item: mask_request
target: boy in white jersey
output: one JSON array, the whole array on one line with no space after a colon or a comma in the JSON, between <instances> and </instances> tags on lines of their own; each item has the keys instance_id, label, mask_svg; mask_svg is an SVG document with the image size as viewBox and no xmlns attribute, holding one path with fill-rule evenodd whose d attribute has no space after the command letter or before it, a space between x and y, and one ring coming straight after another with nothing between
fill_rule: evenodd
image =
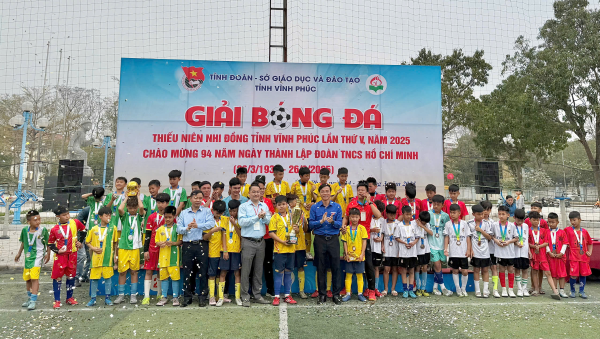
<instances>
[{"instance_id":1,"label":"boy in white jersey","mask_svg":"<svg viewBox=\"0 0 600 339\"><path fill-rule=\"evenodd\" d=\"M398 225L399 228L396 240L400 243L399 248L399 262L400 272L403 284L403 298L417 298L416 294L413 291L413 286L411 282L414 281L414 276L415 268L417 265L417 243L419 242L419 238L416 227L411 221L413 218L412 210L410 206L402 206L402 221Z\"/></svg>"},{"instance_id":2,"label":"boy in white jersey","mask_svg":"<svg viewBox=\"0 0 600 339\"><path fill-rule=\"evenodd\" d=\"M417 253L418 265L415 271L417 290L416 296L422 296L429 297L429 293L426 292L427 278L427 271L430 260L430 255L429 236L433 234L429 224L430 220L430 215L428 211L421 211L419 214L417 219L412 221L417 231L417 234L420 238L417 247Z\"/></svg>"},{"instance_id":3,"label":"boy in white jersey","mask_svg":"<svg viewBox=\"0 0 600 339\"><path fill-rule=\"evenodd\" d=\"M399 232L398 222L395 218L397 211L396 205L390 204L386 206L386 211L387 219L381 226L383 242L381 244L384 260L383 258L384 274L384 291L381 293L382 297L388 294L389 278L390 271L392 274L392 284L391 293L394 297L398 295L396 290L397 276L398 272L397 267L398 267L399 245L397 241L395 241L399 236L398 230Z\"/></svg>"},{"instance_id":4,"label":"boy in white jersey","mask_svg":"<svg viewBox=\"0 0 600 339\"><path fill-rule=\"evenodd\" d=\"M428 235L428 242L430 246L431 256L431 262L433 263L434 277L433 293L436 295L441 295L447 293L443 278L442 269L442 262L446 262L446 257L444 253L444 232L445 226L450 219L449 215L442 211L445 199L442 195L434 195L432 198L432 209L429 211L430 215L430 227L432 231L432 235ZM438 285L441 290L438 290Z\"/></svg>"},{"instance_id":5,"label":"boy in white jersey","mask_svg":"<svg viewBox=\"0 0 600 339\"><path fill-rule=\"evenodd\" d=\"M381 294L378 290L380 270L382 266L383 257L382 248L383 238L381 231L377 233L372 233L370 240L371 246L372 257L372 261L375 273L375 285L376 287L375 294L381 296ZM377 218L373 215L371 222L371 229L378 229L382 230L383 226L385 226L386 220L384 217ZM379 200L374 202L382 216L385 209L385 204Z\"/></svg>"},{"instance_id":6,"label":"boy in white jersey","mask_svg":"<svg viewBox=\"0 0 600 339\"><path fill-rule=\"evenodd\" d=\"M528 272L530 265L529 259L530 255L529 250L529 227L524 222L526 216L525 211L521 209L516 209L514 215L516 233L518 240L515 244L515 258L514 262L515 274L515 278L517 286L517 297L530 297L529 293L527 289L528 280Z\"/></svg>"},{"instance_id":7,"label":"boy in white jersey","mask_svg":"<svg viewBox=\"0 0 600 339\"><path fill-rule=\"evenodd\" d=\"M514 255L515 257L514 243L519 240L514 224L508 221L509 215L509 208L505 206L500 206L498 209L499 222L493 223L493 227L494 241L496 246L495 255L498 260L499 270L499 278L502 289L502 297L516 297L512 289L514 282ZM506 282L506 271L508 271L509 281L509 289L507 295ZM494 297L499 298L498 290L494 290Z\"/></svg>"},{"instance_id":8,"label":"boy in white jersey","mask_svg":"<svg viewBox=\"0 0 600 339\"><path fill-rule=\"evenodd\" d=\"M484 220L484 208L480 205L475 205L471 207L474 219L467 222L471 236L472 251L471 256L471 263L473 267L474 274L473 276L474 280L476 297L481 297L488 298L490 293L489 290L489 267L491 263L489 249L489 245L488 241L492 239L492 227L488 220ZM480 272L483 277L484 285L482 296L479 283Z\"/></svg>"},{"instance_id":9,"label":"boy in white jersey","mask_svg":"<svg viewBox=\"0 0 600 339\"><path fill-rule=\"evenodd\" d=\"M490 267L492 274L493 290L497 290L499 281L498 277L497 260L495 256L495 250L496 246L492 236L492 239L488 242L490 257ZM483 215L483 219L489 222L490 226L493 226L494 221L490 219L490 215L492 210L492 203L486 200L479 203L484 208Z\"/></svg>"},{"instance_id":10,"label":"boy in white jersey","mask_svg":"<svg viewBox=\"0 0 600 339\"><path fill-rule=\"evenodd\" d=\"M470 232L467 222L461 219L461 207L457 204L452 204L449 208L451 221L447 222L444 232L445 238L445 255L448 256L448 264L452 269L452 275L458 297L464 297L468 296L466 289L468 278L468 257L472 251ZM459 269L461 269L462 277L461 276L462 288L459 281ZM453 291L448 291L445 296L451 296Z\"/></svg>"}]
</instances>

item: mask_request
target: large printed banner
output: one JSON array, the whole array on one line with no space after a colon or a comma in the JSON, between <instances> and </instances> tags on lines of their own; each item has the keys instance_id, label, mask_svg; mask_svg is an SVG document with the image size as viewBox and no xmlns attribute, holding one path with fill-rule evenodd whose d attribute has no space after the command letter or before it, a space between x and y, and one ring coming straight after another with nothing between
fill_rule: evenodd
<instances>
[{"instance_id":1,"label":"large printed banner","mask_svg":"<svg viewBox=\"0 0 600 339\"><path fill-rule=\"evenodd\" d=\"M298 179L298 169L302 166L310 167L312 180L317 181L320 169L324 167L331 169L331 182L337 181L336 175L340 166L349 168L349 182L353 185L371 175L379 180L381 193L386 182L396 182L401 187L410 181L417 185L419 196L424 196L424 186L431 182L441 188L443 184L443 155L441 107L441 72L439 67L415 66L267 63L144 59L122 59L121 71L115 176L141 177L144 188L150 179L159 179L166 187L170 170L179 168L183 173L181 186L188 187L195 180L222 181L227 183L240 165L249 169L248 183L257 175L264 175L271 181L273 165L280 164L286 169L284 180L291 182ZM400 187L397 195L405 194Z\"/></svg>"}]
</instances>

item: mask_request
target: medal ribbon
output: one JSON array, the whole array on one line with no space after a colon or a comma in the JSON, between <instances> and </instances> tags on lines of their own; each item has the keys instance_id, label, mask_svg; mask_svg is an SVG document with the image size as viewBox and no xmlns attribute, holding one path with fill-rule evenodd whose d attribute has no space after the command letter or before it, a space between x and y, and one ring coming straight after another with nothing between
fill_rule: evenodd
<instances>
[{"instance_id":1,"label":"medal ribbon","mask_svg":"<svg viewBox=\"0 0 600 339\"><path fill-rule=\"evenodd\" d=\"M537 229L537 235L536 233L532 228L532 232L534 239L534 241L536 245L539 243L540 234L539 225Z\"/></svg>"},{"instance_id":2,"label":"medal ribbon","mask_svg":"<svg viewBox=\"0 0 600 339\"><path fill-rule=\"evenodd\" d=\"M432 210L434 208L432 207L433 205L432 201L430 205L430 201L428 200L427 200L428 211Z\"/></svg>"},{"instance_id":3,"label":"medal ribbon","mask_svg":"<svg viewBox=\"0 0 600 339\"><path fill-rule=\"evenodd\" d=\"M282 183L281 182L279 186L273 182L274 187L275 189L275 193L280 194L281 190Z\"/></svg>"},{"instance_id":4,"label":"medal ribbon","mask_svg":"<svg viewBox=\"0 0 600 339\"><path fill-rule=\"evenodd\" d=\"M68 239L70 231L70 225L68 222L66 225L67 230L66 235L62 228L60 224L59 226L59 230L62 235L64 239L64 244L66 247L68 243Z\"/></svg>"},{"instance_id":5,"label":"medal ribbon","mask_svg":"<svg viewBox=\"0 0 600 339\"><path fill-rule=\"evenodd\" d=\"M229 221L229 228L228 226L229 232L229 237L230 241L232 240L233 236L233 232L235 231L235 227L231 221Z\"/></svg>"},{"instance_id":6,"label":"medal ribbon","mask_svg":"<svg viewBox=\"0 0 600 339\"><path fill-rule=\"evenodd\" d=\"M434 220L434 225L436 229L436 234L438 234L439 229L440 225L439 225L441 217L441 212L440 214L434 213L433 212ZM437 214L437 219L436 217Z\"/></svg>"},{"instance_id":7,"label":"medal ribbon","mask_svg":"<svg viewBox=\"0 0 600 339\"><path fill-rule=\"evenodd\" d=\"M286 236L288 233L288 223L286 221L286 217L284 217L280 214L279 214L284 224L286 232ZM290 219L290 223L291 225L291 221ZM288 216L289 218L289 215Z\"/></svg>"},{"instance_id":8,"label":"medal ribbon","mask_svg":"<svg viewBox=\"0 0 600 339\"><path fill-rule=\"evenodd\" d=\"M167 241L170 241L171 237L172 227L173 229L172 225L171 227L166 227L166 231Z\"/></svg>"},{"instance_id":9,"label":"medal ribbon","mask_svg":"<svg viewBox=\"0 0 600 339\"><path fill-rule=\"evenodd\" d=\"M405 232L406 232L408 236L406 242L409 243L410 243L410 238L411 240L410 233L410 222L408 226L406 224L404 220L402 220L403 225L407 228L409 229L407 231L405 228Z\"/></svg>"},{"instance_id":10,"label":"medal ribbon","mask_svg":"<svg viewBox=\"0 0 600 339\"><path fill-rule=\"evenodd\" d=\"M478 231L477 234L478 232L478 242L481 242L481 236L482 236L481 232ZM483 222L480 222L479 228L482 229L482 226Z\"/></svg>"},{"instance_id":11,"label":"medal ribbon","mask_svg":"<svg viewBox=\"0 0 600 339\"><path fill-rule=\"evenodd\" d=\"M178 191L179 191L179 187L178 185L177 189L173 190L174 189L169 188L170 202L170 206L174 206L174 200Z\"/></svg>"},{"instance_id":12,"label":"medal ribbon","mask_svg":"<svg viewBox=\"0 0 600 339\"><path fill-rule=\"evenodd\" d=\"M346 191L347 187L347 184L343 187L342 192L343 197L345 204L347 201L347 197L346 199L347 195Z\"/></svg>"},{"instance_id":13,"label":"medal ribbon","mask_svg":"<svg viewBox=\"0 0 600 339\"><path fill-rule=\"evenodd\" d=\"M392 242L393 240L393 229L394 223L391 223L392 227L391 229L390 227L390 223L387 223L387 228L389 232L390 236L389 234L389 238L390 240L388 241Z\"/></svg>"},{"instance_id":14,"label":"medal ribbon","mask_svg":"<svg viewBox=\"0 0 600 339\"><path fill-rule=\"evenodd\" d=\"M519 238L520 244L523 245L523 230L522 225L520 226L516 226L516 228ZM535 236L534 237L535 239Z\"/></svg>"},{"instance_id":15,"label":"medal ribbon","mask_svg":"<svg viewBox=\"0 0 600 339\"><path fill-rule=\"evenodd\" d=\"M134 229L137 227L137 218L138 214L134 215L136 216L129 216L130 231L129 235L132 236L133 236Z\"/></svg>"},{"instance_id":16,"label":"medal ribbon","mask_svg":"<svg viewBox=\"0 0 600 339\"><path fill-rule=\"evenodd\" d=\"M358 228L358 226L354 232L354 236L352 233L352 227L350 227L350 233L351 241L354 245L354 242L357 236Z\"/></svg>"},{"instance_id":17,"label":"medal ribbon","mask_svg":"<svg viewBox=\"0 0 600 339\"><path fill-rule=\"evenodd\" d=\"M557 228L556 230L552 230L551 233L551 240L553 248L553 251L556 251L556 244Z\"/></svg>"},{"instance_id":18,"label":"medal ribbon","mask_svg":"<svg viewBox=\"0 0 600 339\"><path fill-rule=\"evenodd\" d=\"M308 184L308 183L304 186L306 186L306 189L303 189L303 186L301 181L299 179L300 189L304 199L304 203L306 203L307 198Z\"/></svg>"},{"instance_id":19,"label":"medal ribbon","mask_svg":"<svg viewBox=\"0 0 600 339\"><path fill-rule=\"evenodd\" d=\"M153 197L150 197L150 205L151 213L155 213L154 212L156 209L157 202L156 201Z\"/></svg>"},{"instance_id":20,"label":"medal ribbon","mask_svg":"<svg viewBox=\"0 0 600 339\"><path fill-rule=\"evenodd\" d=\"M452 222L453 227L454 231L454 232L456 236L457 241L460 241L460 221L458 225L458 230L456 227L453 221Z\"/></svg>"},{"instance_id":21,"label":"medal ribbon","mask_svg":"<svg viewBox=\"0 0 600 339\"><path fill-rule=\"evenodd\" d=\"M123 197L123 193L115 200L115 203L113 205L113 213L116 213L117 209L121 202L121 200ZM117 195L117 193L115 190L114 195Z\"/></svg>"},{"instance_id":22,"label":"medal ribbon","mask_svg":"<svg viewBox=\"0 0 600 339\"><path fill-rule=\"evenodd\" d=\"M582 245L583 235L581 231L580 232L578 236L578 234L574 227L572 226L574 232L576 236L576 238L580 248L580 251L583 251L583 243Z\"/></svg>"},{"instance_id":23,"label":"medal ribbon","mask_svg":"<svg viewBox=\"0 0 600 339\"><path fill-rule=\"evenodd\" d=\"M31 252L32 250L32 246L35 239L35 232L33 233L28 233L28 252ZM31 238L30 236L31 234ZM31 229L30 230L31 232Z\"/></svg>"},{"instance_id":24,"label":"medal ribbon","mask_svg":"<svg viewBox=\"0 0 600 339\"><path fill-rule=\"evenodd\" d=\"M101 226L99 234L100 233L99 239L100 247L101 249L103 246L103 242L105 238L107 233L108 227L102 227ZM104 228L104 232L100 231L103 229L101 228Z\"/></svg>"},{"instance_id":25,"label":"medal ribbon","mask_svg":"<svg viewBox=\"0 0 600 339\"><path fill-rule=\"evenodd\" d=\"M502 230L502 226L501 222L499 222L501 237L502 237L502 241L505 241L506 239L507 232L508 220L506 224L504 227L504 233Z\"/></svg>"}]
</instances>

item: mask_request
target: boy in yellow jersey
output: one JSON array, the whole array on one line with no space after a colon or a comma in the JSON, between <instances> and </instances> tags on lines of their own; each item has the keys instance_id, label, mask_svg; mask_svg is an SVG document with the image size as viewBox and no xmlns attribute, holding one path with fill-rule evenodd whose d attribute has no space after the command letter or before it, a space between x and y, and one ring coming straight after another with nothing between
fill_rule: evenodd
<instances>
[{"instance_id":1,"label":"boy in yellow jersey","mask_svg":"<svg viewBox=\"0 0 600 339\"><path fill-rule=\"evenodd\" d=\"M283 282L284 294L285 298L284 301L289 304L294 304L298 303L291 297L292 272L294 268L295 250L295 246L289 234L293 231L298 234L299 230L299 225L292 225L291 215L288 211L287 196L278 196L275 200L277 212L271 219L269 225L270 236L274 241L273 280L274 278L274 298L272 304L277 307L280 303L280 290Z\"/></svg>"},{"instance_id":2,"label":"boy in yellow jersey","mask_svg":"<svg viewBox=\"0 0 600 339\"><path fill-rule=\"evenodd\" d=\"M269 182L266 187L265 193L265 197L269 199L274 203L276 197L280 195L285 196L290 192L290 188L288 183L283 180L284 174L284 170L283 166L279 165L275 165L273 168L273 173L274 177L273 181Z\"/></svg>"},{"instance_id":3,"label":"boy in yellow jersey","mask_svg":"<svg viewBox=\"0 0 600 339\"><path fill-rule=\"evenodd\" d=\"M300 167L299 170L299 175L300 179L292 184L291 191L290 193L295 194L299 199L300 207L304 213L306 219L308 220L310 213L310 209L314 203L312 193L315 188L314 182L310 181L310 169L307 167ZM307 257L308 261L314 259L310 253L312 241L311 233L307 232L305 235L305 240Z\"/></svg>"},{"instance_id":4,"label":"boy in yellow jersey","mask_svg":"<svg viewBox=\"0 0 600 339\"><path fill-rule=\"evenodd\" d=\"M308 232L308 224L303 214L302 213L301 225L299 225L298 232L296 232L297 239L297 243L295 247L295 258L294 262L297 269L297 275L299 287L299 294L302 299L307 299L308 297L304 291L305 281L305 273L304 268L306 265L306 255L305 232ZM289 211L291 214L293 210L297 205L298 201L298 197L294 194L287 194L287 202L289 207Z\"/></svg>"},{"instance_id":5,"label":"boy in yellow jersey","mask_svg":"<svg viewBox=\"0 0 600 339\"><path fill-rule=\"evenodd\" d=\"M181 290L180 279L180 247L183 243L182 239L183 235L177 234L177 228L175 224L176 208L173 206L167 206L164 210L164 214L165 224L157 229L155 237L156 245L160 248L159 255L159 260L158 264L161 283L162 297L156 306L163 306L168 302L169 277L171 280L173 297L172 306L180 306L178 297Z\"/></svg>"},{"instance_id":6,"label":"boy in yellow jersey","mask_svg":"<svg viewBox=\"0 0 600 339\"><path fill-rule=\"evenodd\" d=\"M49 235L48 229L40 227L41 221L39 212L35 210L31 210L26 214L26 218L29 225L23 228L19 240L21 244L15 259L15 263L19 261L22 252L26 248L24 264L23 278L26 282L28 300L21 305L29 310L34 310L36 305L39 288L39 280L40 270L47 246Z\"/></svg>"},{"instance_id":7,"label":"boy in yellow jersey","mask_svg":"<svg viewBox=\"0 0 600 339\"><path fill-rule=\"evenodd\" d=\"M212 212L216 223L214 227L203 233L203 240L208 241L209 245L208 262L209 260L208 274L209 298L209 305L216 306L215 289L215 279L219 270L219 264L222 248L222 230L228 227L229 222L229 218L222 215L225 211L225 203L221 200L217 200L212 205Z\"/></svg>"},{"instance_id":8,"label":"boy in yellow jersey","mask_svg":"<svg viewBox=\"0 0 600 339\"><path fill-rule=\"evenodd\" d=\"M185 207L188 199L186 191L184 188L179 186L181 179L182 172L179 170L173 170L168 173L169 179L169 184L171 185L162 192L169 194L171 199L170 206L175 206L177 209L177 216Z\"/></svg>"},{"instance_id":9,"label":"boy in yellow jersey","mask_svg":"<svg viewBox=\"0 0 600 339\"><path fill-rule=\"evenodd\" d=\"M96 305L97 288L100 278L104 278L105 298L105 304L112 307L111 294L111 290L112 284L111 279L114 274L114 254L118 248L117 244L119 240L116 225L110 224L111 216L111 209L108 207L101 207L98 211L99 224L92 227L86 238L86 245L92 253L90 277L91 285L91 300L86 304L89 307Z\"/></svg>"},{"instance_id":10,"label":"boy in yellow jersey","mask_svg":"<svg viewBox=\"0 0 600 339\"><path fill-rule=\"evenodd\" d=\"M366 302L367 300L363 295L363 290L364 284L363 275L365 271L365 252L368 239L368 235L365 227L359 224L361 216L360 210L356 208L352 208L349 212L348 218L350 223L347 233L342 234L342 239L344 246L344 257L346 261L345 269L346 273L345 284L346 294L341 301L346 302L350 300L351 296L352 275L356 273L358 297L359 301Z\"/></svg>"},{"instance_id":11,"label":"boy in yellow jersey","mask_svg":"<svg viewBox=\"0 0 600 339\"><path fill-rule=\"evenodd\" d=\"M241 282L240 270L241 266L241 230L237 221L238 211L240 204L240 200L230 200L228 203L229 219L222 230L222 245L223 249L219 263L220 274L219 289L219 299L216 305L218 307L222 306L225 300L225 291L226 279L229 272L233 271L235 279L235 297L237 306L242 306L240 282Z\"/></svg>"},{"instance_id":12,"label":"boy in yellow jersey","mask_svg":"<svg viewBox=\"0 0 600 339\"><path fill-rule=\"evenodd\" d=\"M321 201L321 198L319 193L319 189L321 185L327 184L330 177L330 170L327 168L322 168L319 173L319 177L320 181L319 183L315 185L315 188L313 192L312 191L314 203ZM333 198L332 196L332 200L333 202Z\"/></svg>"},{"instance_id":13,"label":"boy in yellow jersey","mask_svg":"<svg viewBox=\"0 0 600 339\"><path fill-rule=\"evenodd\" d=\"M248 172L246 167L240 167L236 169L236 178L240 179L241 187L240 194L245 197L249 199L250 184L246 183L247 178L247 174Z\"/></svg>"},{"instance_id":14,"label":"boy in yellow jersey","mask_svg":"<svg viewBox=\"0 0 600 339\"><path fill-rule=\"evenodd\" d=\"M138 190L137 196L129 196L121 204L118 209L122 226L118 247L118 254L115 258L118 264L119 279L118 290L118 295L113 304L119 304L124 301L125 289L125 285L127 278L127 272L130 271L131 279L130 304L137 304L138 273L140 266L140 250L143 246L142 242L144 226L143 223L145 212ZM127 192L128 196L134 192ZM125 212L125 205L127 209Z\"/></svg>"}]
</instances>

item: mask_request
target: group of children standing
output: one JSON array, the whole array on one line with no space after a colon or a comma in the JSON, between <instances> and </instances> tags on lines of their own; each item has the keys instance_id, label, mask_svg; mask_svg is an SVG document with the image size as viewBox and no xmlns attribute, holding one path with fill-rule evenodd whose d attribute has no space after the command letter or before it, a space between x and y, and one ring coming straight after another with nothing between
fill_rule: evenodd
<instances>
[{"instance_id":1,"label":"group of children standing","mask_svg":"<svg viewBox=\"0 0 600 339\"><path fill-rule=\"evenodd\" d=\"M442 271L442 262L451 269L456 295L466 297L469 263L474 272L476 297L525 297L543 294L542 280L545 275L555 298L576 297L575 284L579 282L579 296L585 298L586 277L591 274L589 263L592 252L591 238L586 230L581 228L581 215L574 211L569 214L570 226L562 230L558 228L558 215L550 212L547 222L540 216L542 205L533 202L528 218L522 208L514 211L514 222L509 221L509 209L503 205L498 208L498 221L491 220L492 203L484 201L471 207L473 219L465 221L468 212L464 203L458 200L459 188L455 184L449 187L449 200L437 194L435 186L430 184L425 187L427 199L416 199L416 186L410 183L405 186L405 197L398 198L395 183L386 183L385 194L376 194L377 182L373 177L358 185L368 187L368 200L376 205L381 217L373 215L369 230L360 223L364 213L358 208L347 208L355 196L348 182L348 169L340 168L337 176L340 181L331 185L331 201L339 204L349 224L341 230L340 249L346 275L342 301L350 300L353 273L357 276L358 298L363 301L400 293L405 299L432 294L450 296L455 293L445 286ZM119 304L125 301L127 271L131 276L129 303L137 303L138 272L142 263L145 270L143 306L149 304L153 273L159 276L157 307L166 305L170 289L174 307L179 305L182 236L177 231L177 217L181 211L191 206L185 189L179 186L182 171L174 170L169 173L169 187L162 191L159 180L151 180L148 187L149 195L139 194L140 180L120 177L115 180L115 192L106 194L101 186L82 196L91 210L86 225L71 218L68 209L59 205L55 211L59 223L49 230L40 226L40 214L34 210L27 212L28 226L23 229L20 238L21 246L15 260L25 251L25 266L23 277L27 284L28 299L23 306L33 310L38 296L40 267L54 255L52 275L54 292L54 308L60 308L61 278L66 276L67 304L76 305L77 301L72 297L77 259L77 249L85 245L91 253L91 299L86 305L95 306L100 279L104 279L105 305ZM265 202L273 215L265 237L273 238L273 259L274 305L279 305L281 293L286 303L296 304L291 295L292 276L296 270L300 298L306 298L304 268L310 256L312 241L307 222L312 205L320 200L319 187L328 184L330 172L326 167L319 172L320 183L310 182L310 170L305 167L299 168L299 179L290 186L283 178L283 166L273 167L274 180L265 185L264 175L256 178ZM227 277L231 272L235 280L235 302L240 305L241 236L237 216L238 207L248 199L247 169L239 168L235 177L229 181L229 197L223 199L224 183L192 182L192 191L202 192L202 207L212 209L216 226L204 232L204 240L209 243L208 282L211 305L219 306L231 301L226 292ZM384 289L363 294L364 253L368 246L377 282L382 272ZM116 269L119 273L117 297L112 301L111 279ZM427 286L429 266L433 269L433 289ZM300 207L301 219L292 222L292 211ZM570 296L563 291L568 276L571 288ZM403 287L396 287L399 273ZM532 293L528 289L529 276L532 282ZM492 292L489 285L490 270L492 274ZM479 285L480 275L483 280L483 292ZM328 295L331 284L328 271Z\"/></svg>"}]
</instances>

